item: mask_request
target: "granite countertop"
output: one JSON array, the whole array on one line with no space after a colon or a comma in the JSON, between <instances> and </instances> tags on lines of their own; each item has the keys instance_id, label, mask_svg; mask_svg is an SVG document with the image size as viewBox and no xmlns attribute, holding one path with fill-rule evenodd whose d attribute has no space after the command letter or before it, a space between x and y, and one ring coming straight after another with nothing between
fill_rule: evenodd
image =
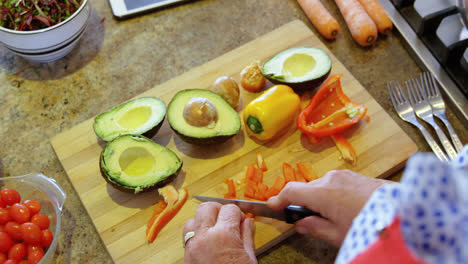
<instances>
[{"instance_id":1,"label":"granite countertop","mask_svg":"<svg viewBox=\"0 0 468 264\"><path fill-rule=\"evenodd\" d=\"M316 33L295 0L201 0L175 6L123 21L116 20L112 14L107 0L95 0L91 2L92 12L90 23L78 45L68 56L56 62L43 64L29 62L8 52L5 48L0 47L0 134L2 146L0 150L0 176L6 177L26 174L32 172L40 172L55 179L64 189L68 195L63 212L62 229L54 259L55 263L113 263L109 256L52 148L50 140L53 136L153 87L192 69L283 25L295 19L301 19ZM338 58L416 143L422 151L429 151L429 147L415 128L399 119L394 112L385 85L385 81L409 79L422 71L407 50L403 39L396 30L390 36L380 38L372 48L362 49L353 41L333 0L325 0L325 4L340 23L341 32L335 41L329 42L322 39L332 53ZM293 235L259 257L260 263L331 263L336 256L337 249L319 240L298 235ZM468 142L468 131L449 108L448 117L464 143ZM396 180L400 178L401 172L390 178Z\"/></svg>"}]
</instances>

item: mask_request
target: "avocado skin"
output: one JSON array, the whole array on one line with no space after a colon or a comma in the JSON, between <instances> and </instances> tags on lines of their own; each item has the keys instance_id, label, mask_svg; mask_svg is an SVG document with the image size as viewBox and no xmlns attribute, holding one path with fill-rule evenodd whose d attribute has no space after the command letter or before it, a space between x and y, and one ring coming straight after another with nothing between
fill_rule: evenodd
<instances>
[{"instance_id":1,"label":"avocado skin","mask_svg":"<svg viewBox=\"0 0 468 264\"><path fill-rule=\"evenodd\" d=\"M124 192L136 194L135 191L136 188L125 186L120 184L113 181L108 177L106 172L102 167L102 163L103 162L99 162L101 175L106 181L108 183L115 188L119 190ZM178 170L173 174L172 174L163 180L153 185L143 188L137 193L141 193L149 191L160 188L166 185L174 180L177 176L181 170L183 163L182 163ZM101 160L102 161L103 158L101 153L100 161Z\"/></svg>"},{"instance_id":2,"label":"avocado skin","mask_svg":"<svg viewBox=\"0 0 468 264\"><path fill-rule=\"evenodd\" d=\"M190 144L198 145L202 146L204 145L219 144L224 142L228 140L237 134L238 133L231 135L217 136L209 138L199 138L187 136L180 133L171 126L171 129L184 141Z\"/></svg>"},{"instance_id":3,"label":"avocado skin","mask_svg":"<svg viewBox=\"0 0 468 264\"><path fill-rule=\"evenodd\" d=\"M320 86L328 77L331 71L331 67L330 69L326 74L319 78L303 82L293 83L286 82L277 80L265 75L263 76L266 78L271 82L276 85L283 84L281 85L286 85L290 87L297 93L302 93L306 91L313 90Z\"/></svg>"},{"instance_id":4,"label":"avocado skin","mask_svg":"<svg viewBox=\"0 0 468 264\"><path fill-rule=\"evenodd\" d=\"M148 138L153 138L155 136L162 126L162 125L165 120L165 115L162 120L155 126L146 132L145 131L142 135Z\"/></svg>"},{"instance_id":5,"label":"avocado skin","mask_svg":"<svg viewBox=\"0 0 468 264\"><path fill-rule=\"evenodd\" d=\"M168 176L164 179L149 186L142 188L141 186L133 187L127 186L121 183L112 180L112 177L108 175L108 172L103 168L104 158L104 153L106 148L103 148L100 155L99 165L100 169L101 175L107 182L115 188L122 191L135 194L152 190L159 188L164 186L175 179L181 170L183 163L181 159L176 156L179 161L180 161L180 165L178 169L172 174ZM151 139L146 137L142 135L137 135L130 134L126 135L122 135L113 140L118 140L119 137L123 137L128 136L137 137L145 139L149 141L153 141ZM139 188L138 192L135 191Z\"/></svg>"}]
</instances>

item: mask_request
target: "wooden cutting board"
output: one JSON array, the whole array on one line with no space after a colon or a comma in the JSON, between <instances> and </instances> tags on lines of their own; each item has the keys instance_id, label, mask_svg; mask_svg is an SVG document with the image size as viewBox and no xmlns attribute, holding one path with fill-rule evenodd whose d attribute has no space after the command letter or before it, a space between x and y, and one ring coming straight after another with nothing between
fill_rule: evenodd
<instances>
[{"instance_id":1,"label":"wooden cutting board","mask_svg":"<svg viewBox=\"0 0 468 264\"><path fill-rule=\"evenodd\" d=\"M222 144L204 147L194 146L184 142L172 132L166 121L153 140L173 150L183 161L183 170L174 182L177 188L184 186L192 194L222 197L227 189L222 180L227 177L233 178L237 184L238 195L243 193L243 180L248 164L255 162L255 153L260 150L265 159L269 170L265 173L264 182L271 185L276 176L282 173L282 162L288 162L294 166L298 161L310 161L320 176L333 169L351 169L371 177L385 177L403 166L408 157L417 150L417 146L400 128L338 60L329 52L332 62L332 74L344 74L342 80L343 90L354 101L367 105L370 122L362 121L342 134L353 144L358 156L358 163L353 167L340 159L340 153L330 139L324 139L319 144L311 145L293 128L283 136L272 142L262 145L248 137L243 128L234 138ZM154 204L160 199L156 191L135 195L121 192L108 185L100 175L99 166L99 157L104 144L98 140L92 129L93 119L90 119L54 137L51 141L55 151L113 260L117 263L182 263L184 252L182 246L182 229L185 222L194 216L198 202L190 198L180 212L160 233L154 243L148 244L145 239L146 223L151 216ZM328 50L312 32L301 21L293 21L251 42L163 84L157 86L138 96L153 96L161 98L167 103L178 90L190 88L209 88L217 77L226 75L238 80L240 71L255 59L262 61L287 48L308 45ZM255 243L258 254L294 232L293 226L280 222L263 218L257 218ZM244 106L257 95L243 90L241 94L241 104L238 109L240 113Z\"/></svg>"}]
</instances>

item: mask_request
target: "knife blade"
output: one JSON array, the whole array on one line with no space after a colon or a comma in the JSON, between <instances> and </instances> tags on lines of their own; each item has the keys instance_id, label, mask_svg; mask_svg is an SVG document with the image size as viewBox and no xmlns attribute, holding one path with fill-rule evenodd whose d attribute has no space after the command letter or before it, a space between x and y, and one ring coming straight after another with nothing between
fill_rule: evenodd
<instances>
[{"instance_id":1,"label":"knife blade","mask_svg":"<svg viewBox=\"0 0 468 264\"><path fill-rule=\"evenodd\" d=\"M203 196L193 195L191 196L203 202L217 202L221 204L234 204L238 206L244 213L251 213L256 216L260 216L280 220L292 224L299 220L309 216L316 216L323 217L318 213L310 210L304 206L290 205L283 210L274 210L268 207L265 202L260 202L244 200L229 199Z\"/></svg>"}]
</instances>

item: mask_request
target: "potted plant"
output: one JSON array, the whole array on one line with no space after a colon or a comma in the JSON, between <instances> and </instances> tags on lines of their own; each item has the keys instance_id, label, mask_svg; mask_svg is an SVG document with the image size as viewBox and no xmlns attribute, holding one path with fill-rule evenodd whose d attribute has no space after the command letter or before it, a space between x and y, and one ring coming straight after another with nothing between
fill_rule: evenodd
<instances>
[{"instance_id":1,"label":"potted plant","mask_svg":"<svg viewBox=\"0 0 468 264\"><path fill-rule=\"evenodd\" d=\"M90 8L88 4L88 0L0 0L0 42L10 51L27 59L39 62L48 62L61 58L70 52L76 44L84 31L90 14Z\"/></svg>"}]
</instances>

